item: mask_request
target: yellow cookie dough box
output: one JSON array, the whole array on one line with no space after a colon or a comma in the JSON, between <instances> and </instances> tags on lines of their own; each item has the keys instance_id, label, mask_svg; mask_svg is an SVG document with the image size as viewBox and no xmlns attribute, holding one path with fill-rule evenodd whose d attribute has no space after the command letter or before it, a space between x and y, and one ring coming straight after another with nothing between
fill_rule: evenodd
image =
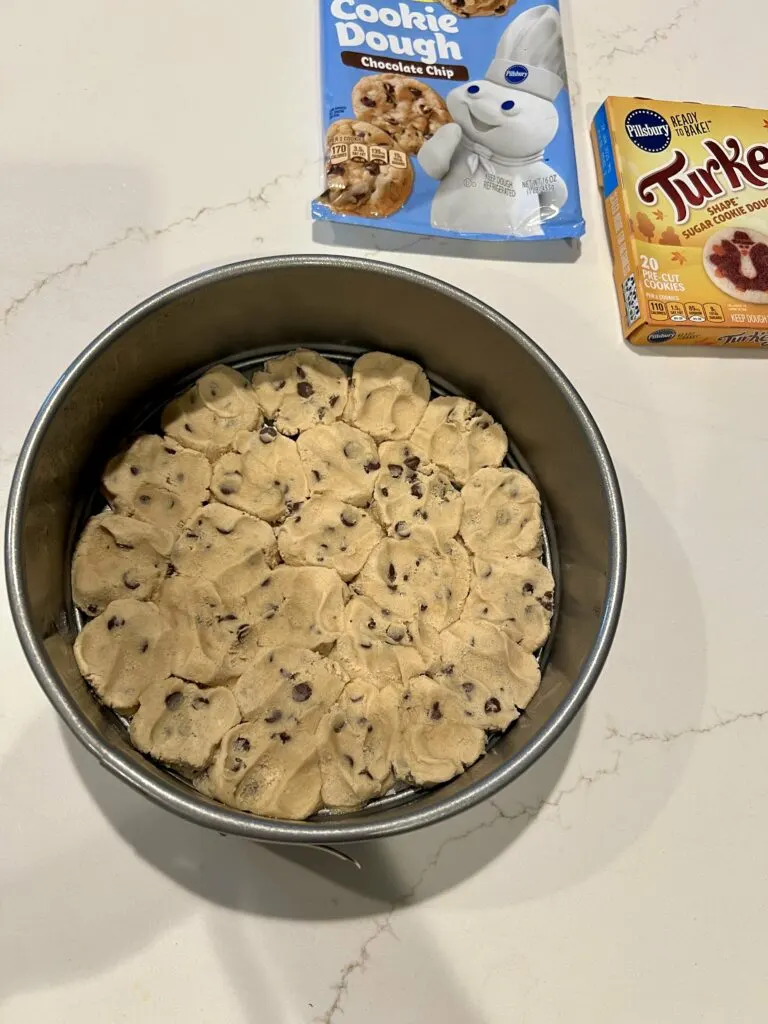
<instances>
[{"instance_id":1,"label":"yellow cookie dough box","mask_svg":"<svg viewBox=\"0 0 768 1024\"><path fill-rule=\"evenodd\" d=\"M768 347L768 111L684 102L655 101L641 98L608 97L593 121L592 138L614 263L614 274L625 337L633 344Z\"/></svg>"}]
</instances>

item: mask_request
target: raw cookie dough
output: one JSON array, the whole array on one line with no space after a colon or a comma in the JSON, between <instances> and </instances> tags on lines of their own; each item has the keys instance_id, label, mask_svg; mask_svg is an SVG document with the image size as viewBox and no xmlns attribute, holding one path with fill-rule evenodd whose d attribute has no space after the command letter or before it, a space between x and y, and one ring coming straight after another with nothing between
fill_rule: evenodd
<instances>
[{"instance_id":1,"label":"raw cookie dough","mask_svg":"<svg viewBox=\"0 0 768 1024\"><path fill-rule=\"evenodd\" d=\"M396 745L394 764L397 778L420 785L433 785L448 781L477 760L485 751L486 735L468 715L461 699L455 692L427 676L419 676L409 681L401 702L400 733Z\"/></svg>"},{"instance_id":2,"label":"raw cookie dough","mask_svg":"<svg viewBox=\"0 0 768 1024\"><path fill-rule=\"evenodd\" d=\"M199 770L207 765L221 739L239 720L239 714L233 694L226 687L203 688L173 677L152 683L142 692L138 709L131 722L130 731L131 741L141 751L158 760L184 769Z\"/></svg>"},{"instance_id":3,"label":"raw cookie dough","mask_svg":"<svg viewBox=\"0 0 768 1024\"><path fill-rule=\"evenodd\" d=\"M273 567L278 561L277 541L272 527L266 522L229 506L214 501L199 509L186 523L171 552L171 562L180 575L211 581L222 594L240 597L252 586L254 573L261 573L264 566Z\"/></svg>"},{"instance_id":4,"label":"raw cookie dough","mask_svg":"<svg viewBox=\"0 0 768 1024\"><path fill-rule=\"evenodd\" d=\"M212 461L231 449L239 431L257 429L262 423L262 412L245 376L229 367L220 365L208 371L187 391L168 405L162 415L162 429L185 447L201 452Z\"/></svg>"},{"instance_id":5,"label":"raw cookie dough","mask_svg":"<svg viewBox=\"0 0 768 1024\"><path fill-rule=\"evenodd\" d=\"M430 139L440 127L452 120L444 101L432 88L421 81L396 74L375 74L360 78L352 90L352 103L355 114L360 120L368 122L388 133L407 153L416 154L426 140Z\"/></svg>"},{"instance_id":6,"label":"raw cookie dough","mask_svg":"<svg viewBox=\"0 0 768 1024\"><path fill-rule=\"evenodd\" d=\"M261 723L267 734L293 733L301 726L314 732L321 716L325 714L341 693L347 678L338 665L313 651L293 646L282 645L260 651L232 689L243 719Z\"/></svg>"},{"instance_id":7,"label":"raw cookie dough","mask_svg":"<svg viewBox=\"0 0 768 1024\"><path fill-rule=\"evenodd\" d=\"M252 380L254 392L260 405L279 431L288 435L295 435L319 424L335 421L342 415L347 400L348 380L344 372L339 366L313 351L300 350L269 361L264 371L255 372Z\"/></svg>"},{"instance_id":8,"label":"raw cookie dough","mask_svg":"<svg viewBox=\"0 0 768 1024\"><path fill-rule=\"evenodd\" d=\"M372 218L390 216L402 207L410 196L414 179L414 172L409 158L389 134L363 121L342 120L330 125L327 134L326 190L319 199L339 213ZM361 156L350 156L350 147L360 147Z\"/></svg>"},{"instance_id":9,"label":"raw cookie dough","mask_svg":"<svg viewBox=\"0 0 768 1024\"><path fill-rule=\"evenodd\" d=\"M463 398L453 397L439 397L429 403L411 438L411 442L423 449L427 458L446 472L452 480L463 486L478 469L489 467L499 467L507 454L508 440L503 428L473 402Z\"/></svg>"},{"instance_id":10,"label":"raw cookie dough","mask_svg":"<svg viewBox=\"0 0 768 1024\"><path fill-rule=\"evenodd\" d=\"M463 699L467 717L473 724L488 730L500 731L506 729L529 703L539 686L540 672L536 659L517 644L500 628L489 622L463 618L439 634L440 656L429 670L434 678Z\"/></svg>"},{"instance_id":11,"label":"raw cookie dough","mask_svg":"<svg viewBox=\"0 0 768 1024\"><path fill-rule=\"evenodd\" d=\"M169 438L156 435L142 435L135 440L127 450L109 461L102 477L102 485L110 503L116 512L177 531L194 510L208 498L208 488L211 477L210 464L198 453L187 450Z\"/></svg>"},{"instance_id":12,"label":"raw cookie dough","mask_svg":"<svg viewBox=\"0 0 768 1024\"><path fill-rule=\"evenodd\" d=\"M122 597L131 597L141 600L149 598L160 580L165 577L174 536L170 531L163 530L136 519L106 511L89 519L77 543L72 564L72 589L75 603L92 617L103 611L110 602Z\"/></svg>"},{"instance_id":13,"label":"raw cookie dough","mask_svg":"<svg viewBox=\"0 0 768 1024\"><path fill-rule=\"evenodd\" d=\"M353 680L348 684L332 709L323 719L317 731L322 783L321 793L324 805L331 807L351 809L385 793L394 782L392 768L399 723L399 695L391 686L381 689L364 680Z\"/></svg>"},{"instance_id":14,"label":"raw cookie dough","mask_svg":"<svg viewBox=\"0 0 768 1024\"><path fill-rule=\"evenodd\" d=\"M388 537L383 539L372 552L352 588L354 592L372 598L381 608L388 608L396 615L406 620L418 619L427 626L437 630L443 629L460 617L469 589L470 567L468 553L458 541L450 540L439 546L433 535L423 528L415 528L409 538Z\"/></svg>"},{"instance_id":15,"label":"raw cookie dough","mask_svg":"<svg viewBox=\"0 0 768 1024\"><path fill-rule=\"evenodd\" d=\"M224 599L212 582L202 579L196 579L175 575L163 581L157 592L155 600L170 622L174 637L174 655L172 669L174 675L206 685L226 682L239 676L255 656L257 640L245 602L230 595Z\"/></svg>"},{"instance_id":16,"label":"raw cookie dough","mask_svg":"<svg viewBox=\"0 0 768 1024\"><path fill-rule=\"evenodd\" d=\"M273 572L265 572L261 579L257 580L245 597L253 634L262 647L272 647L285 644L314 650L334 642L343 630L345 587L335 571L324 568L280 565Z\"/></svg>"},{"instance_id":17,"label":"raw cookie dough","mask_svg":"<svg viewBox=\"0 0 768 1024\"><path fill-rule=\"evenodd\" d=\"M423 640L417 620L407 621L396 616L387 606L383 608L369 597L354 597L345 607L345 629L338 641L333 655L344 667L351 677L368 677L379 686L399 686L410 678L425 672L432 657L432 652Z\"/></svg>"},{"instance_id":18,"label":"raw cookie dough","mask_svg":"<svg viewBox=\"0 0 768 1024\"><path fill-rule=\"evenodd\" d=\"M259 815L298 821L308 817L321 807L321 780L316 737L312 732L296 731L286 738L265 732L260 722L245 722L232 729L223 739L212 765L196 784L207 795L214 796L230 806Z\"/></svg>"},{"instance_id":19,"label":"raw cookie dough","mask_svg":"<svg viewBox=\"0 0 768 1024\"><path fill-rule=\"evenodd\" d=\"M495 15L504 15L517 0L438 0L442 5L452 12L464 17Z\"/></svg>"},{"instance_id":20,"label":"raw cookie dough","mask_svg":"<svg viewBox=\"0 0 768 1024\"><path fill-rule=\"evenodd\" d=\"M315 565L333 569L346 581L358 574L372 550L382 537L382 530L369 513L331 497L311 497L295 514L287 519L278 531L278 547L284 562L290 565Z\"/></svg>"},{"instance_id":21,"label":"raw cookie dough","mask_svg":"<svg viewBox=\"0 0 768 1024\"><path fill-rule=\"evenodd\" d=\"M463 616L493 622L500 626L526 651L533 652L543 644L549 635L553 606L554 580L549 570L539 560L529 557L489 560L475 558L469 594Z\"/></svg>"},{"instance_id":22,"label":"raw cookie dough","mask_svg":"<svg viewBox=\"0 0 768 1024\"><path fill-rule=\"evenodd\" d=\"M528 477L519 471L506 468L487 468L475 473L462 490L464 509L461 526L461 536L470 551L483 558L510 557L537 552L541 541L542 527L540 499L537 489Z\"/></svg>"},{"instance_id":23,"label":"raw cookie dough","mask_svg":"<svg viewBox=\"0 0 768 1024\"><path fill-rule=\"evenodd\" d=\"M345 422L338 421L329 425L321 425L309 429L302 433L297 440L298 453L305 471L310 493L314 495L329 494L341 500L364 508L371 502L376 473L380 467L376 443L368 434Z\"/></svg>"},{"instance_id":24,"label":"raw cookie dough","mask_svg":"<svg viewBox=\"0 0 768 1024\"><path fill-rule=\"evenodd\" d=\"M430 384L422 368L415 363L387 353L369 352L359 358L353 368L349 397L344 415L345 420L370 434L377 441L407 439L420 420L429 401Z\"/></svg>"},{"instance_id":25,"label":"raw cookie dough","mask_svg":"<svg viewBox=\"0 0 768 1024\"><path fill-rule=\"evenodd\" d=\"M379 448L379 460L381 464L374 488L374 509L383 523L400 539L408 539L414 527L422 527L434 534L438 542L446 541L456 536L460 526L463 509L461 495L448 478L427 460L426 452L409 441L383 442Z\"/></svg>"},{"instance_id":26,"label":"raw cookie dough","mask_svg":"<svg viewBox=\"0 0 768 1024\"><path fill-rule=\"evenodd\" d=\"M170 674L174 649L173 638L168 622L155 603L129 598L112 601L101 615L86 624L74 642L74 654L81 673L105 704L122 712L130 712L138 703L140 695L148 685Z\"/></svg>"},{"instance_id":27,"label":"raw cookie dough","mask_svg":"<svg viewBox=\"0 0 768 1024\"><path fill-rule=\"evenodd\" d=\"M234 441L235 451L223 455L213 466L211 493L220 501L275 524L297 509L308 495L307 481L295 442L279 433L271 426L264 424L259 432L241 432Z\"/></svg>"}]
</instances>

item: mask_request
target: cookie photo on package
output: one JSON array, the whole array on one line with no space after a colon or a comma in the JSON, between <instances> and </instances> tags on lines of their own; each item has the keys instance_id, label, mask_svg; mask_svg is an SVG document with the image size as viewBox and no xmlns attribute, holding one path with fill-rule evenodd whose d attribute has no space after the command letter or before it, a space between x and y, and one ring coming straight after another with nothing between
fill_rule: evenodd
<instances>
[{"instance_id":1,"label":"cookie photo on package","mask_svg":"<svg viewBox=\"0 0 768 1024\"><path fill-rule=\"evenodd\" d=\"M422 234L498 241L576 238L583 232L561 25L558 4L524 0L320 0L324 97L325 189L312 205L313 218Z\"/></svg>"}]
</instances>

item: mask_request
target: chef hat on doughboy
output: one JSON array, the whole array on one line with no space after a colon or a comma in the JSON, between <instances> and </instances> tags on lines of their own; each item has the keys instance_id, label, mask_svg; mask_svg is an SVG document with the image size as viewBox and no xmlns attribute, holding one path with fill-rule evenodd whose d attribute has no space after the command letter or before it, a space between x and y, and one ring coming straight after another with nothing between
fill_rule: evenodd
<instances>
[{"instance_id":1,"label":"chef hat on doughboy","mask_svg":"<svg viewBox=\"0 0 768 1024\"><path fill-rule=\"evenodd\" d=\"M514 19L500 38L495 55L486 74L486 79L498 85L533 94L548 100L554 100L565 84L565 61L559 12L552 6L542 5L530 9Z\"/></svg>"}]
</instances>

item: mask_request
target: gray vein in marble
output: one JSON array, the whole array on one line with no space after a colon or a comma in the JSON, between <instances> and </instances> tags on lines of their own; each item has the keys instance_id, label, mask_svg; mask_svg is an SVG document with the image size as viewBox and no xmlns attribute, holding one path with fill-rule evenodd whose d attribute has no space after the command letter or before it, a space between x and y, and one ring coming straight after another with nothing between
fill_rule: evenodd
<instances>
[{"instance_id":1,"label":"gray vein in marble","mask_svg":"<svg viewBox=\"0 0 768 1024\"><path fill-rule=\"evenodd\" d=\"M709 734L743 721L760 721L768 717L768 709L749 712L741 712L724 717L715 711L718 720L708 725L697 726L679 730L656 733L637 731L629 733L623 733L614 727L609 725L607 732L607 737L619 739L629 745L646 742L655 742L663 744L671 743L686 736Z\"/></svg>"},{"instance_id":2,"label":"gray vein in marble","mask_svg":"<svg viewBox=\"0 0 768 1024\"><path fill-rule=\"evenodd\" d=\"M182 226L191 226L209 215L245 206L255 209L269 206L270 201L266 196L267 191L288 181L299 180L310 166L314 166L318 161L312 160L304 163L298 172L278 174L257 191L238 199L219 204L203 205L195 213L183 216L161 227L148 230L140 226L131 226L115 239L92 250L83 259L74 261L41 277L21 295L13 299L0 315L0 326L6 326L11 318L29 301L50 285L73 272L87 268L94 259L130 241L149 242Z\"/></svg>"},{"instance_id":3,"label":"gray vein in marble","mask_svg":"<svg viewBox=\"0 0 768 1024\"><path fill-rule=\"evenodd\" d=\"M648 49L667 39L670 33L678 29L686 16L700 7L702 0L690 0L690 2L679 8L668 23L656 29L636 46L628 45L617 45L607 52L598 57L597 63L609 63L617 55L637 56L646 54ZM620 40L633 30L633 26L627 26L623 29L603 36L610 40Z\"/></svg>"},{"instance_id":4,"label":"gray vein in marble","mask_svg":"<svg viewBox=\"0 0 768 1024\"><path fill-rule=\"evenodd\" d=\"M395 907L381 920L377 922L375 930L363 943L356 958L344 966L340 974L339 981L333 986L334 998L331 1004L322 1016L314 1018L317 1024L332 1024L337 1012L344 1012L341 1005L347 993L350 977L356 973L364 971L370 956L369 951L371 946L386 932L391 932L391 918Z\"/></svg>"}]
</instances>

